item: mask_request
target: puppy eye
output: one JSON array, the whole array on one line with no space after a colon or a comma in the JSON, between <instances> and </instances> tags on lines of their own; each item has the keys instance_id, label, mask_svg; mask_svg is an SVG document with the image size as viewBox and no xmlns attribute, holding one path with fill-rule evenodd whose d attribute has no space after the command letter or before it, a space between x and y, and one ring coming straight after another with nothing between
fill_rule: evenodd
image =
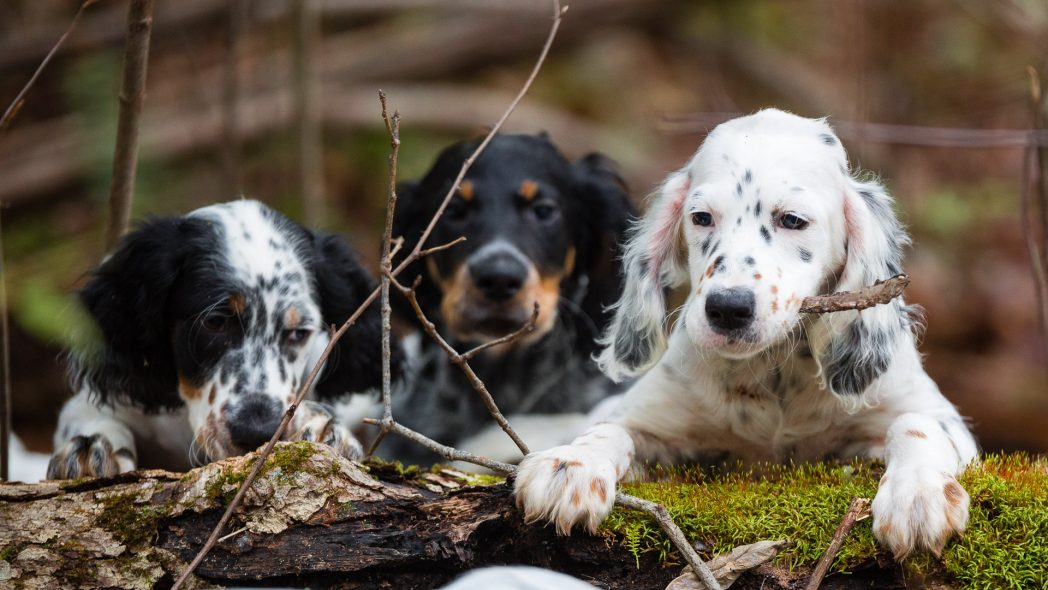
<instances>
[{"instance_id":1,"label":"puppy eye","mask_svg":"<svg viewBox=\"0 0 1048 590\"><path fill-rule=\"evenodd\" d=\"M310 335L312 331L308 329L294 329L284 331L284 339L286 343L293 344L299 344L305 341Z\"/></svg>"},{"instance_id":2,"label":"puppy eye","mask_svg":"<svg viewBox=\"0 0 1048 590\"><path fill-rule=\"evenodd\" d=\"M792 213L783 213L778 219L778 224L785 229L794 230L803 230L809 225L808 221Z\"/></svg>"},{"instance_id":3,"label":"puppy eye","mask_svg":"<svg viewBox=\"0 0 1048 590\"><path fill-rule=\"evenodd\" d=\"M699 226L712 226L714 223L714 221L711 213L707 212L693 212L691 215L691 219L693 224Z\"/></svg>"},{"instance_id":4,"label":"puppy eye","mask_svg":"<svg viewBox=\"0 0 1048 590\"><path fill-rule=\"evenodd\" d=\"M231 318L230 314L220 311L213 311L205 316L202 320L202 325L207 329L213 331L221 331L225 329Z\"/></svg>"},{"instance_id":5,"label":"puppy eye","mask_svg":"<svg viewBox=\"0 0 1048 590\"><path fill-rule=\"evenodd\" d=\"M533 205L531 209L534 216L541 221L547 221L553 218L557 214L558 210L555 204L547 202L540 202Z\"/></svg>"},{"instance_id":6,"label":"puppy eye","mask_svg":"<svg viewBox=\"0 0 1048 590\"><path fill-rule=\"evenodd\" d=\"M465 220L469 213L469 207L460 199L452 199L449 203L444 212L442 218L448 221L457 223Z\"/></svg>"}]
</instances>

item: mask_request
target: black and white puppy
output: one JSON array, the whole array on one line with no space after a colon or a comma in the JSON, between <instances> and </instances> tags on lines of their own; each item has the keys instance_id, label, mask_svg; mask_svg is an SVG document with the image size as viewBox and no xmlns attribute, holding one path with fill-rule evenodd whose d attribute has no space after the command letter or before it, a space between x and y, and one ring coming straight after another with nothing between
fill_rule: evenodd
<instances>
[{"instance_id":1,"label":"black and white puppy","mask_svg":"<svg viewBox=\"0 0 1048 590\"><path fill-rule=\"evenodd\" d=\"M551 520L565 534L576 524L594 530L612 509L616 482L636 463L725 460L786 462L859 457L885 459L887 467L872 505L874 535L899 558L919 549L938 553L952 535L964 532L970 498L956 478L977 455L977 446L962 418L924 371L914 333L920 314L899 299L873 308L814 317L799 312L805 296L860 289L899 273L907 235L893 214L891 197L877 180L850 173L844 148L825 120L809 119L770 109L718 125L686 166L668 176L634 231L625 255L627 284L605 338L600 364L613 378L644 373L629 390L611 421L593 427L570 444L530 455L521 463L514 490L528 520ZM663 286L690 283L690 294L667 341Z\"/></svg>"},{"instance_id":2,"label":"black and white puppy","mask_svg":"<svg viewBox=\"0 0 1048 590\"><path fill-rule=\"evenodd\" d=\"M571 429L599 402L617 389L615 385L601 374L592 359L597 339L611 315L605 309L621 294L620 241L634 212L622 181L609 159L594 153L570 163L544 134L540 135L498 135L474 163L428 241L432 246L466 236L466 242L431 256L405 271L408 282L417 275L424 277L418 291L421 305L445 337L460 350L503 336L522 326L540 304L536 330L513 344L491 349L471 361L471 366L486 384L504 415L510 415L525 441L542 449L544 441L573 436ZM424 336L416 352L405 390L395 396L395 417L434 439L508 461L521 458L504 433L481 429L492 424L489 414L457 367L451 366L442 350ZM405 249L412 248L479 140L470 140L447 147L421 181L401 188L394 233L405 238ZM395 456L414 461L436 458L406 444ZM411 324L418 324L411 310L402 304L399 315Z\"/></svg>"},{"instance_id":3,"label":"black and white puppy","mask_svg":"<svg viewBox=\"0 0 1048 590\"><path fill-rule=\"evenodd\" d=\"M341 238L309 231L257 201L242 200L201 208L185 216L157 218L142 223L94 273L78 296L99 330L94 348L68 355L75 396L62 407L48 477L107 476L145 466L177 469L253 450L270 438L296 393L329 341L329 326L342 324L373 289L373 282ZM343 336L290 426L287 439L326 442L351 459L361 456L360 444L324 403L380 384L380 325L375 305Z\"/></svg>"}]
</instances>

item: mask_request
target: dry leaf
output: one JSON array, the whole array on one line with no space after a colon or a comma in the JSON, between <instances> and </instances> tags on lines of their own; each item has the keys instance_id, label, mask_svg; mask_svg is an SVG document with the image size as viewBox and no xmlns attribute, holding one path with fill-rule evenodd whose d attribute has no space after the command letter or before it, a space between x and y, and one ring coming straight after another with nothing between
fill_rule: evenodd
<instances>
[{"instance_id":1,"label":"dry leaf","mask_svg":"<svg viewBox=\"0 0 1048 590\"><path fill-rule=\"evenodd\" d=\"M719 555L706 563L713 574L722 587L726 589L732 585L742 573L746 572L772 560L782 550L790 545L789 541L784 540L772 541L764 540L753 544L738 546L728 553ZM705 586L699 578L693 574L691 567L686 567L682 575L670 582L665 590L706 590Z\"/></svg>"}]
</instances>

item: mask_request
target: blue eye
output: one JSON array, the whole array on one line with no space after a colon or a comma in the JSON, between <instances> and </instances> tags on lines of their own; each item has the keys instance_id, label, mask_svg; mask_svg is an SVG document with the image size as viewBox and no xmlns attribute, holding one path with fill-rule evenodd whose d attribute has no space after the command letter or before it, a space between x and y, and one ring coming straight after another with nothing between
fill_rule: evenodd
<instances>
[{"instance_id":1,"label":"blue eye","mask_svg":"<svg viewBox=\"0 0 1048 590\"><path fill-rule=\"evenodd\" d=\"M792 213L785 213L778 217L778 224L785 229L794 230L803 230L809 225L808 221Z\"/></svg>"},{"instance_id":2,"label":"blue eye","mask_svg":"<svg viewBox=\"0 0 1048 590\"><path fill-rule=\"evenodd\" d=\"M699 226L712 226L714 223L713 218L711 213L707 212L694 212L691 214L692 224Z\"/></svg>"}]
</instances>

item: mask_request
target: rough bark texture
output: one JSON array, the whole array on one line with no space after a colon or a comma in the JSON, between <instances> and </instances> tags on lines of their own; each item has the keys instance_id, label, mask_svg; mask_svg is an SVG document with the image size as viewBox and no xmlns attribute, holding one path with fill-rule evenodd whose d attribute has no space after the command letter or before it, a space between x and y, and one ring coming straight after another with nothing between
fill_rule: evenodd
<instances>
[{"instance_id":1,"label":"rough bark texture","mask_svg":"<svg viewBox=\"0 0 1048 590\"><path fill-rule=\"evenodd\" d=\"M637 562L613 535L557 537L550 528L524 525L505 484L481 486L475 477L452 470L408 475L388 466L362 467L308 443L280 443L223 539L202 563L191 586L278 584L315 587L370 588L392 583L398 589L434 588L472 567L512 563L531 564L567 572L605 588L663 588L680 573L680 567L663 567L650 557ZM106 479L0 485L0 588L147 588L168 586L200 547L253 462L254 454L218 462L183 474L146 470ZM744 574L734 588L792 588L804 585L805 572L789 574L764 565L758 574ZM899 587L891 568L827 580L825 587Z\"/></svg>"}]
</instances>

